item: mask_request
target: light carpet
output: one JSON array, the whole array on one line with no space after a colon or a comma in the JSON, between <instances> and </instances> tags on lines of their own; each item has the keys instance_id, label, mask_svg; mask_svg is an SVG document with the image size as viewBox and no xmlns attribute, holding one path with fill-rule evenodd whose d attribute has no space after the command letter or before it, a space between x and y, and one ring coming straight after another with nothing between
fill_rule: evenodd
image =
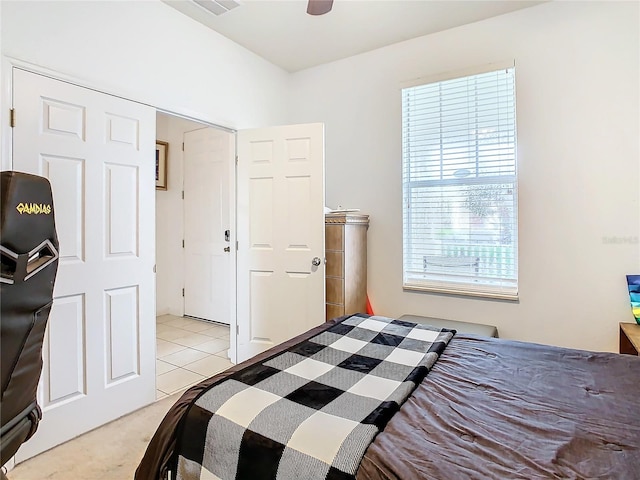
<instances>
[{"instance_id":1,"label":"light carpet","mask_svg":"<svg viewBox=\"0 0 640 480\"><path fill-rule=\"evenodd\" d=\"M131 480L151 438L165 414L183 392L179 392L85 434L28 460L18 465L7 474L10 480Z\"/></svg>"}]
</instances>

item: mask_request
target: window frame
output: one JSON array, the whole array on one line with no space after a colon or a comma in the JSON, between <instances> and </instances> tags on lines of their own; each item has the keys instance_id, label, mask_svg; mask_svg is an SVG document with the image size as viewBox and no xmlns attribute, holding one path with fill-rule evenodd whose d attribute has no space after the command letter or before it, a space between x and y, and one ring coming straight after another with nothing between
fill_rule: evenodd
<instances>
[{"instance_id":1,"label":"window frame","mask_svg":"<svg viewBox=\"0 0 640 480\"><path fill-rule=\"evenodd\" d=\"M465 296L517 301L519 285L519 256L518 251L519 233L518 204L518 175L516 82L514 77L513 89L514 101L514 136L513 140L514 174L501 176L473 177L469 179L449 179L408 181L405 177L407 168L403 143L402 152L402 245L403 250L402 261L402 274L403 290L450 294ZM474 185L507 184L512 185L513 207L514 216L513 223L513 230L516 238L513 243L513 259L515 267L515 279L509 279L504 276L496 282L500 285L490 285L486 283L475 285L469 281L444 280L440 279L429 279L427 272L424 279L416 279L415 271L412 278L406 265L408 242L408 237L406 233L405 218L407 214L407 202L410 195L408 183L412 183L412 189L421 184L428 186ZM402 103L403 91L408 88L414 87L493 72L505 69L514 69L515 76L515 60L511 60L503 62L495 63L413 79L400 85L401 107L401 131L404 139L404 119L405 107ZM471 278L471 275L460 275L464 277Z\"/></svg>"}]
</instances>

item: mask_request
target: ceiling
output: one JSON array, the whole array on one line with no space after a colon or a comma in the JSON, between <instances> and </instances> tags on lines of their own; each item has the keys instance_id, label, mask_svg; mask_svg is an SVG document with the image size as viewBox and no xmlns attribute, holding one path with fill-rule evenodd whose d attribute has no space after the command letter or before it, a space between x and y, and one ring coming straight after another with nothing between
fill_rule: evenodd
<instances>
[{"instance_id":1,"label":"ceiling","mask_svg":"<svg viewBox=\"0 0 640 480\"><path fill-rule=\"evenodd\" d=\"M236 0L240 5L218 16L208 12L191 0L162 0L167 4L287 71L294 72L368 51L402 41L485 19L542 3L544 1L502 0L493 1L476 0L334 0L333 9L320 17L306 14L306 0Z\"/></svg>"}]
</instances>

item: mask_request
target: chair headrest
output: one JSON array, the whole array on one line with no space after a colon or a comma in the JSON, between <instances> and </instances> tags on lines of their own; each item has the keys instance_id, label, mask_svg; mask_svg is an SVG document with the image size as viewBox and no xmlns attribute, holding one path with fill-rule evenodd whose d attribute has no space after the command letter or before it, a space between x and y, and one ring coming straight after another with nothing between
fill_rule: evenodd
<instances>
[{"instance_id":1,"label":"chair headrest","mask_svg":"<svg viewBox=\"0 0 640 480\"><path fill-rule=\"evenodd\" d=\"M0 254L2 258L2 270L0 282L12 284L25 281L58 259L58 242L55 227L52 190L49 181L44 177L13 171L2 171L1 175L0 192Z\"/></svg>"}]
</instances>

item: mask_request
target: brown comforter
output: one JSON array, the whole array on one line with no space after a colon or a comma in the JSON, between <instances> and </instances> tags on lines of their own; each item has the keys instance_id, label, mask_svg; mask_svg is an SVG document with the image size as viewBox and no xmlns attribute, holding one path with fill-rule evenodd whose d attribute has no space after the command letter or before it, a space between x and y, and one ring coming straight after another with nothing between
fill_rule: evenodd
<instances>
[{"instance_id":1,"label":"brown comforter","mask_svg":"<svg viewBox=\"0 0 640 480\"><path fill-rule=\"evenodd\" d=\"M470 335L458 334L453 338L432 370L366 451L357 474L357 480L407 479L596 479L640 479L640 357L581 351ZM245 366L240 364L189 389L169 411L152 440L135 476L136 480L163 480L173 452L177 425L193 399L210 384ZM314 329L250 360L247 364L286 348L327 328L331 323Z\"/></svg>"}]
</instances>

